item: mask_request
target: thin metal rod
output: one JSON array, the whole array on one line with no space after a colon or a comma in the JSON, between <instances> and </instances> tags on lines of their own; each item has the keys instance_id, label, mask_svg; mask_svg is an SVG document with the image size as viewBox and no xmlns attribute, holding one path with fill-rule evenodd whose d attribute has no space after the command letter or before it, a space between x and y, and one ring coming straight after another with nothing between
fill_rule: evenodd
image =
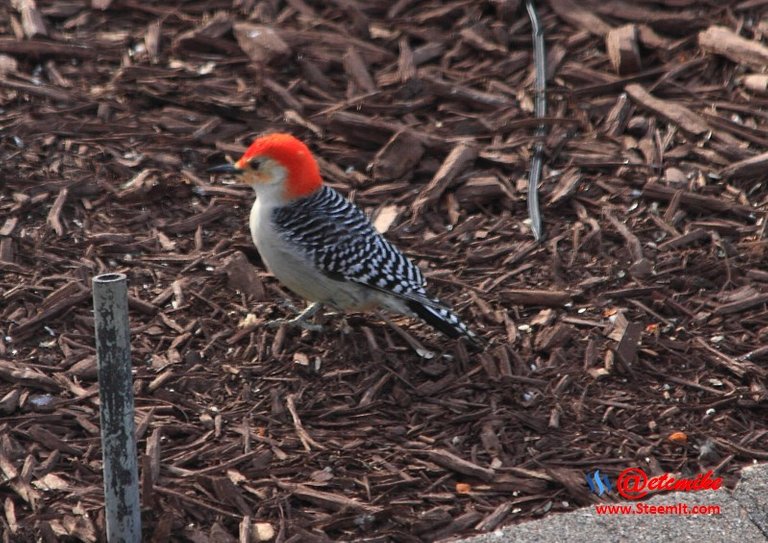
<instances>
[{"instance_id":1,"label":"thin metal rod","mask_svg":"<svg viewBox=\"0 0 768 543\"><path fill-rule=\"evenodd\" d=\"M127 280L124 274L111 273L97 276L93 279L93 295L100 405L100 412L107 537L108 543L139 543L141 539L141 526L137 461L134 421L134 403L132 381L127 292Z\"/></svg>"},{"instance_id":2,"label":"thin metal rod","mask_svg":"<svg viewBox=\"0 0 768 543\"><path fill-rule=\"evenodd\" d=\"M535 74L534 108L536 118L542 118L546 116L546 54L543 29L540 23L533 0L526 0L526 6L532 27ZM547 132L546 125L542 122L538 127L536 133L537 141L534 146L534 154L532 160L528 188L528 208L532 231L536 240L541 242L543 235L543 229L538 194L538 185L541 178L543 163L544 146L542 141Z\"/></svg>"}]
</instances>

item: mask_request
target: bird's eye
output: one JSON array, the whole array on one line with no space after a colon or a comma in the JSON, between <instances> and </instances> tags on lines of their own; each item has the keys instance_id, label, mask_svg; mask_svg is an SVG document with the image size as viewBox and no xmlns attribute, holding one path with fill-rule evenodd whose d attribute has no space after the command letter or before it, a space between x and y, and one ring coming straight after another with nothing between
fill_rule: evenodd
<instances>
[{"instance_id":1,"label":"bird's eye","mask_svg":"<svg viewBox=\"0 0 768 543\"><path fill-rule=\"evenodd\" d=\"M259 170L262 164L262 162L263 161L254 159L255 160L252 160L248 163L250 168L251 169L257 171Z\"/></svg>"}]
</instances>

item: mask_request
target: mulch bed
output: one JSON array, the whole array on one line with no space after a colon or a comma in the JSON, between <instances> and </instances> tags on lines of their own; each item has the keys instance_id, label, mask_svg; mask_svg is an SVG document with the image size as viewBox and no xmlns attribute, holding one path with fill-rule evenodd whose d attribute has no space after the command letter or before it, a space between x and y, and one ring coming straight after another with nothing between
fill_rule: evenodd
<instances>
[{"instance_id":1,"label":"mulch bed","mask_svg":"<svg viewBox=\"0 0 768 543\"><path fill-rule=\"evenodd\" d=\"M647 2L550 0L537 6L547 38L549 116L542 198L546 240L534 243L527 217L526 177L535 138L530 22L520 1L304 1L151 3L126 0L17 1L0 5L0 487L4 541L97 541L104 530L96 371L89 279L107 270L128 274L145 541L246 542L270 535L277 541L437 541L588 505L598 499L589 493L583 473L598 468L612 476L629 466L688 475L712 468L731 486L743 465L768 458L766 369L768 330L767 212L768 121L765 1L703 2L684 0ZM238 156L256 134L279 129L301 136L317 152L326 180L353 199L421 266L434 290L492 343L486 352L474 353L411 319L324 315L325 333L263 327L266 320L293 315L285 300L300 305L263 267L246 231L250 191L206 176L204 168Z\"/></svg>"}]
</instances>

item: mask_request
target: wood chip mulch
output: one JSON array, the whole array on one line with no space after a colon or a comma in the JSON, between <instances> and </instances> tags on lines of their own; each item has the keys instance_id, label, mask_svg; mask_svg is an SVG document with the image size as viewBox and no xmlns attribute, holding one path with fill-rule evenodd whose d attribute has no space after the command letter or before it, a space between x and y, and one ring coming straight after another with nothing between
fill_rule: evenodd
<instances>
[{"instance_id":1,"label":"wood chip mulch","mask_svg":"<svg viewBox=\"0 0 768 543\"><path fill-rule=\"evenodd\" d=\"M714 468L732 486L743 465L768 459L766 368L768 335L767 210L768 108L768 3L763 1L699 2L683 0L649 2L548 0L537 3L548 48L547 156L541 191L546 242L535 244L526 217L526 174L535 140L530 23L523 4L515 0L142 2L131 0L19 0L0 4L0 496L4 541L98 541L104 528L90 279L99 272L125 272L129 282L145 541L436 541L593 504L583 473L598 468L612 476L628 466L687 475ZM250 192L205 175L205 168L237 156L256 134L279 129L301 136L317 152L325 179L357 202L423 268L433 289L492 343L478 354L408 318L324 315L325 334L263 327L265 321L294 314L287 302L301 304L266 273L246 231Z\"/></svg>"}]
</instances>

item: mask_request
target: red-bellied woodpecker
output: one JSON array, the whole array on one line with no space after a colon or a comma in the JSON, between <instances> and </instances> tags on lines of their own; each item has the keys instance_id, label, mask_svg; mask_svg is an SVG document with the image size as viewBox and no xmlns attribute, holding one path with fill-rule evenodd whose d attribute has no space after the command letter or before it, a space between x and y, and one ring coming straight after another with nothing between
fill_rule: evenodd
<instances>
[{"instance_id":1,"label":"red-bellied woodpecker","mask_svg":"<svg viewBox=\"0 0 768 543\"><path fill-rule=\"evenodd\" d=\"M234 174L256 191L256 199L250 214L250 228L253 240L267 268L292 291L313 303L290 323L301 324L323 304L350 311L366 311L381 307L400 314L415 315L450 337L465 337L475 344L480 344L479 338L443 303L427 294L423 275L411 261L377 232L361 210L333 189L323 184L316 161L306 145L291 135L277 133L257 138L236 163L210 168L209 172Z\"/></svg>"}]
</instances>

